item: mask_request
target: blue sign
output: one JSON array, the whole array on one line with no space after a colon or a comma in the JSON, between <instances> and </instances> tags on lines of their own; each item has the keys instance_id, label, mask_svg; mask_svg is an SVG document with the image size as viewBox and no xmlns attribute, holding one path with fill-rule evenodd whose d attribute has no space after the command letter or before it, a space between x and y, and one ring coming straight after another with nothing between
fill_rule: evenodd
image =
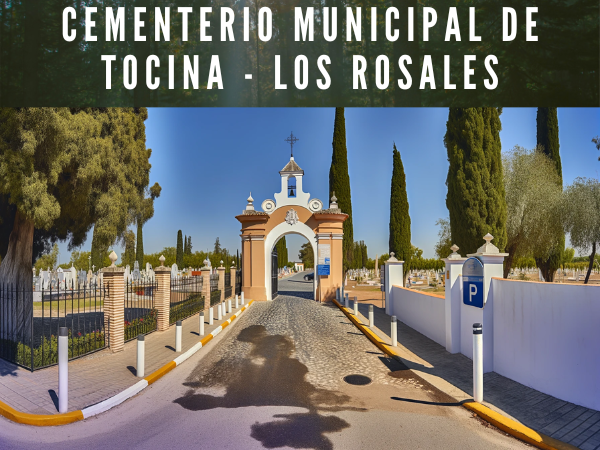
<instances>
[{"instance_id":1,"label":"blue sign","mask_svg":"<svg viewBox=\"0 0 600 450\"><path fill-rule=\"evenodd\" d=\"M324 259L325 265L330 265L330 259L329 257L325 257Z\"/></svg>"},{"instance_id":2,"label":"blue sign","mask_svg":"<svg viewBox=\"0 0 600 450\"><path fill-rule=\"evenodd\" d=\"M329 264L319 265L321 264L317 265L317 275L330 275L330 266Z\"/></svg>"},{"instance_id":3,"label":"blue sign","mask_svg":"<svg viewBox=\"0 0 600 450\"><path fill-rule=\"evenodd\" d=\"M483 308L484 304L483 267L483 265L479 259L472 257L465 261L462 271L463 283L463 304L479 308Z\"/></svg>"}]
</instances>

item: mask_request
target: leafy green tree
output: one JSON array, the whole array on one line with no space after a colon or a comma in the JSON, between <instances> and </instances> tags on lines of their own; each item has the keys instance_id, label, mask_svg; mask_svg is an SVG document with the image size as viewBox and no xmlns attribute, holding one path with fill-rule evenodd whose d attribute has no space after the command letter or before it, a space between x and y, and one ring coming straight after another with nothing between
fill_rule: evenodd
<instances>
[{"instance_id":1,"label":"leafy green tree","mask_svg":"<svg viewBox=\"0 0 600 450\"><path fill-rule=\"evenodd\" d=\"M288 263L288 253L286 239L284 235L276 244L275 247L277 249L278 259L278 267L281 268L285 267Z\"/></svg>"},{"instance_id":2,"label":"leafy green tree","mask_svg":"<svg viewBox=\"0 0 600 450\"><path fill-rule=\"evenodd\" d=\"M184 252L183 249L183 242L182 231L178 229L177 238L177 247L176 260L177 266L182 268L183 266L183 256Z\"/></svg>"},{"instance_id":3,"label":"leafy green tree","mask_svg":"<svg viewBox=\"0 0 600 450\"><path fill-rule=\"evenodd\" d=\"M190 255L192 254L192 250L193 246L192 244L192 240L191 236L187 236L187 241L186 252L184 252L185 254Z\"/></svg>"},{"instance_id":4,"label":"leafy green tree","mask_svg":"<svg viewBox=\"0 0 600 450\"><path fill-rule=\"evenodd\" d=\"M559 149L559 132L557 112L557 107L540 107L537 111L537 144L539 151L548 156L555 166L555 169L558 176L553 178L562 190L562 167ZM565 248L565 238L564 231L560 228L555 230L557 241L549 255L544 257L536 256L536 262L546 282L553 282L555 273L560 266L562 259L562 254Z\"/></svg>"},{"instance_id":5,"label":"leafy green tree","mask_svg":"<svg viewBox=\"0 0 600 450\"><path fill-rule=\"evenodd\" d=\"M436 255L439 259L443 259L448 257L452 252L451 248L453 244L451 238L450 223L449 219L445 218L441 218L436 221L436 225L440 227L438 234L438 241L435 245L435 251Z\"/></svg>"},{"instance_id":6,"label":"leafy green tree","mask_svg":"<svg viewBox=\"0 0 600 450\"><path fill-rule=\"evenodd\" d=\"M99 108L95 109L43 108L1 108L0 113L0 196L14 206L14 216L5 258L0 266L0 281L10 283L19 289L30 289L32 282L31 264L34 250L34 233L37 228L43 232L42 241L69 240L69 248L80 247L93 225L97 244L102 248L111 244L124 233L131 222L131 211L138 210L141 200L140 194L148 184L150 167L149 159L151 151L146 148L144 120L148 117L146 108ZM17 313L29 318L32 305L31 299L25 298L17 306ZM27 320L18 324L14 330L27 338L32 328Z\"/></svg>"},{"instance_id":7,"label":"leafy green tree","mask_svg":"<svg viewBox=\"0 0 600 450\"><path fill-rule=\"evenodd\" d=\"M140 269L144 267L145 258L143 244L143 226L141 220L137 220L137 236L136 253L136 257L135 259L138 263ZM152 265L156 268L157 266Z\"/></svg>"},{"instance_id":8,"label":"leafy green tree","mask_svg":"<svg viewBox=\"0 0 600 450\"><path fill-rule=\"evenodd\" d=\"M219 237L217 237L215 242L214 247L213 253L217 255L220 255L222 251L222 248L220 242Z\"/></svg>"},{"instance_id":9,"label":"leafy green tree","mask_svg":"<svg viewBox=\"0 0 600 450\"><path fill-rule=\"evenodd\" d=\"M553 161L538 149L530 151L517 146L511 151L504 154L504 179L506 199L508 210L506 225L508 239L506 249L508 256L505 261L504 268L504 278L508 277L515 258L534 256L537 262L547 260L564 238L560 214L562 198L562 187Z\"/></svg>"},{"instance_id":10,"label":"leafy green tree","mask_svg":"<svg viewBox=\"0 0 600 450\"><path fill-rule=\"evenodd\" d=\"M572 184L566 188L563 206L562 208L564 228L570 235L570 243L581 253L585 253L591 249L588 268L584 283L587 284L593 267L598 244L600 244L600 183L597 179L576 178Z\"/></svg>"},{"instance_id":11,"label":"leafy green tree","mask_svg":"<svg viewBox=\"0 0 600 450\"><path fill-rule=\"evenodd\" d=\"M501 146L499 136L501 126L498 108L450 108L444 140L448 155L449 169L446 182L448 189L446 202L449 212L452 242L458 246L463 254L475 253L483 242L482 237L490 232L494 237L494 244L502 251L506 244L506 205L502 173Z\"/></svg>"},{"instance_id":12,"label":"leafy green tree","mask_svg":"<svg viewBox=\"0 0 600 450\"><path fill-rule=\"evenodd\" d=\"M339 207L343 213L348 214L348 218L343 222L343 244L344 272L352 267L354 245L353 234L352 211L350 184L350 179L348 169L344 108L336 108L335 117L332 147L333 147L332 158L329 175L329 194L330 198L335 195Z\"/></svg>"},{"instance_id":13,"label":"leafy green tree","mask_svg":"<svg viewBox=\"0 0 600 450\"><path fill-rule=\"evenodd\" d=\"M369 257L368 259L367 246L364 242L365 241L361 241L361 245L362 247L361 251L362 257L362 267L367 268Z\"/></svg>"},{"instance_id":14,"label":"leafy green tree","mask_svg":"<svg viewBox=\"0 0 600 450\"><path fill-rule=\"evenodd\" d=\"M563 253L563 258L560 264L564 267L566 263L567 264L572 263L575 255L575 249L569 247L568 246Z\"/></svg>"},{"instance_id":15,"label":"leafy green tree","mask_svg":"<svg viewBox=\"0 0 600 450\"><path fill-rule=\"evenodd\" d=\"M35 267L37 271L50 269L50 270L54 269L57 263L59 252L58 244L54 244L53 248L52 248L51 252L44 254L39 257L35 263L34 267Z\"/></svg>"},{"instance_id":16,"label":"leafy green tree","mask_svg":"<svg viewBox=\"0 0 600 450\"><path fill-rule=\"evenodd\" d=\"M136 238L134 233L129 229L125 234L123 239L125 248L125 250L121 257L122 265L125 266L129 265L132 269L135 261L135 242Z\"/></svg>"},{"instance_id":17,"label":"leafy green tree","mask_svg":"<svg viewBox=\"0 0 600 450\"><path fill-rule=\"evenodd\" d=\"M311 244L307 242L301 245L298 257L304 265L305 269L314 268L314 252Z\"/></svg>"},{"instance_id":18,"label":"leafy green tree","mask_svg":"<svg viewBox=\"0 0 600 450\"><path fill-rule=\"evenodd\" d=\"M411 258L412 254L411 237L411 221L409 213L409 206L406 188L406 179L401 156L394 143L393 148L393 164L391 184L390 207L389 238L389 252L395 252L395 257L399 260L404 261L404 271L407 275L411 268Z\"/></svg>"},{"instance_id":19,"label":"leafy green tree","mask_svg":"<svg viewBox=\"0 0 600 450\"><path fill-rule=\"evenodd\" d=\"M144 198L136 215L137 227L137 244L136 259L141 269L144 265L143 236L143 225L154 216L154 201L160 196L162 188L157 182L152 187L144 189L143 194ZM153 267L157 267L154 264Z\"/></svg>"}]
</instances>

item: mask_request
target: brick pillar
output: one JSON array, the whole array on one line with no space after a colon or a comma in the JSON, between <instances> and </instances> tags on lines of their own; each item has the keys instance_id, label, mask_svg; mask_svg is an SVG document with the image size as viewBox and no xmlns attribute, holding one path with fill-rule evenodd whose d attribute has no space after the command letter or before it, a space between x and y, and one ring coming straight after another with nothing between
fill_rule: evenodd
<instances>
[{"instance_id":1,"label":"brick pillar","mask_svg":"<svg viewBox=\"0 0 600 450\"><path fill-rule=\"evenodd\" d=\"M221 301L222 303L225 299L225 291L224 286L225 288L225 270L226 270L222 265L216 269L219 276L218 285L218 289L220 290L221 294Z\"/></svg>"},{"instance_id":2,"label":"brick pillar","mask_svg":"<svg viewBox=\"0 0 600 450\"><path fill-rule=\"evenodd\" d=\"M108 338L107 342L112 352L116 352L123 351L124 341L124 291L125 287L124 282L124 269L113 265L117 259L117 255L113 251L110 256L112 263L110 267L102 269L103 280L105 287L108 287L108 294L104 299L104 314L105 334Z\"/></svg>"},{"instance_id":3,"label":"brick pillar","mask_svg":"<svg viewBox=\"0 0 600 450\"><path fill-rule=\"evenodd\" d=\"M157 291L154 297L154 305L158 312L157 327L158 332L168 330L170 318L171 268L164 266L164 258L161 262L161 266L154 270L157 287Z\"/></svg>"},{"instance_id":4,"label":"brick pillar","mask_svg":"<svg viewBox=\"0 0 600 450\"><path fill-rule=\"evenodd\" d=\"M210 275L211 271L209 267L205 266L201 269L203 280L203 290L205 301L204 310L207 311L210 307Z\"/></svg>"},{"instance_id":5,"label":"brick pillar","mask_svg":"<svg viewBox=\"0 0 600 450\"><path fill-rule=\"evenodd\" d=\"M232 298L236 298L235 297L236 275L237 269L233 264L232 267L230 269L230 281L232 289Z\"/></svg>"}]
</instances>

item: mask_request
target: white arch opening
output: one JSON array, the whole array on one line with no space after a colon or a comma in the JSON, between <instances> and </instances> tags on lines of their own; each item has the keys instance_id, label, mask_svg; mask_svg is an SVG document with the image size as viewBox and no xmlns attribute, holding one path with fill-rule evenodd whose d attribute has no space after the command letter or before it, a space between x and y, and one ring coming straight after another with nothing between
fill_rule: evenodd
<instances>
[{"instance_id":1,"label":"white arch opening","mask_svg":"<svg viewBox=\"0 0 600 450\"><path fill-rule=\"evenodd\" d=\"M267 300L272 301L271 290L271 253L279 239L284 236L290 234L297 234L303 236L311 245L316 259L317 252L317 239L316 235L312 229L302 222L298 222L292 225L284 222L273 228L265 238L265 283ZM313 299L316 298L316 294L318 278L315 272L315 276L313 280Z\"/></svg>"}]
</instances>

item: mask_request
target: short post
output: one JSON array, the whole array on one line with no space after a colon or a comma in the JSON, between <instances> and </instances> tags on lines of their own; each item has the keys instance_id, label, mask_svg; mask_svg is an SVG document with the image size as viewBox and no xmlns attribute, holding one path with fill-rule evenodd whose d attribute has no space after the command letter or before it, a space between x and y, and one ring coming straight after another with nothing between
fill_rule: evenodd
<instances>
[{"instance_id":1,"label":"short post","mask_svg":"<svg viewBox=\"0 0 600 450\"><path fill-rule=\"evenodd\" d=\"M143 378L145 374L145 337L143 334L139 334L137 338L137 354L136 369L136 373L137 377Z\"/></svg>"},{"instance_id":2,"label":"short post","mask_svg":"<svg viewBox=\"0 0 600 450\"><path fill-rule=\"evenodd\" d=\"M336 301L339 301L340 299L340 290L338 287L336 290Z\"/></svg>"},{"instance_id":3,"label":"short post","mask_svg":"<svg viewBox=\"0 0 600 450\"><path fill-rule=\"evenodd\" d=\"M473 326L473 396L475 401L479 403L483 403L483 350L482 327L482 323L475 323Z\"/></svg>"},{"instance_id":4,"label":"short post","mask_svg":"<svg viewBox=\"0 0 600 450\"><path fill-rule=\"evenodd\" d=\"M232 311L232 303L231 299L232 298L228 299L228 313L231 313Z\"/></svg>"},{"instance_id":5,"label":"short post","mask_svg":"<svg viewBox=\"0 0 600 450\"><path fill-rule=\"evenodd\" d=\"M344 304L345 302L345 307L348 308L349 306L349 294L347 293L345 293Z\"/></svg>"},{"instance_id":6,"label":"short post","mask_svg":"<svg viewBox=\"0 0 600 450\"><path fill-rule=\"evenodd\" d=\"M395 315L391 317L391 342L393 347L397 346L397 318Z\"/></svg>"},{"instance_id":7,"label":"short post","mask_svg":"<svg viewBox=\"0 0 600 450\"><path fill-rule=\"evenodd\" d=\"M217 318L218 320L222 320L222 305L220 302L217 306Z\"/></svg>"},{"instance_id":8,"label":"short post","mask_svg":"<svg viewBox=\"0 0 600 450\"><path fill-rule=\"evenodd\" d=\"M242 290L241 295L241 305L244 305L245 304L245 300L244 293Z\"/></svg>"},{"instance_id":9,"label":"short post","mask_svg":"<svg viewBox=\"0 0 600 450\"><path fill-rule=\"evenodd\" d=\"M68 410L68 327L59 327L58 348L58 364L59 368L58 381L58 393L59 413L66 413Z\"/></svg>"},{"instance_id":10,"label":"short post","mask_svg":"<svg viewBox=\"0 0 600 450\"><path fill-rule=\"evenodd\" d=\"M226 302L224 301L222 301L222 313L223 317L225 317L227 313L226 304Z\"/></svg>"},{"instance_id":11,"label":"short post","mask_svg":"<svg viewBox=\"0 0 600 450\"><path fill-rule=\"evenodd\" d=\"M180 320L176 322L176 342L175 346L176 352L181 352L182 350L182 321Z\"/></svg>"},{"instance_id":12,"label":"short post","mask_svg":"<svg viewBox=\"0 0 600 450\"><path fill-rule=\"evenodd\" d=\"M358 303L356 295L354 298L354 315L357 316L358 316Z\"/></svg>"},{"instance_id":13,"label":"short post","mask_svg":"<svg viewBox=\"0 0 600 450\"><path fill-rule=\"evenodd\" d=\"M199 315L199 334L200 336L204 336L204 332L205 318L204 311L201 311Z\"/></svg>"},{"instance_id":14,"label":"short post","mask_svg":"<svg viewBox=\"0 0 600 450\"><path fill-rule=\"evenodd\" d=\"M369 327L372 328L374 327L374 312L373 305L369 305Z\"/></svg>"},{"instance_id":15,"label":"short post","mask_svg":"<svg viewBox=\"0 0 600 450\"><path fill-rule=\"evenodd\" d=\"M239 297L237 293L235 296L235 308L238 309L239 307Z\"/></svg>"},{"instance_id":16,"label":"short post","mask_svg":"<svg viewBox=\"0 0 600 450\"><path fill-rule=\"evenodd\" d=\"M210 307L209 310L209 325L213 325L214 319L214 312L213 307Z\"/></svg>"}]
</instances>

